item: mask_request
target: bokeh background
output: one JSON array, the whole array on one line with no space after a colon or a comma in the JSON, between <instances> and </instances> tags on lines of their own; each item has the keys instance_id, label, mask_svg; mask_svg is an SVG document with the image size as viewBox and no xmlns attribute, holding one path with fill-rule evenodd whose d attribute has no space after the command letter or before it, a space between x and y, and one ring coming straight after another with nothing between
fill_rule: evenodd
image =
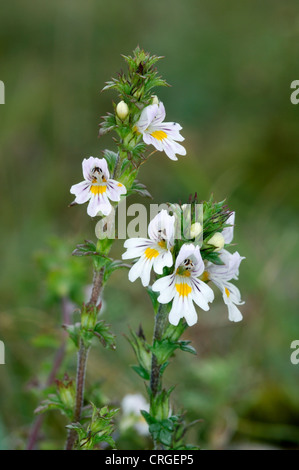
<instances>
[{"instance_id":1,"label":"bokeh background","mask_svg":"<svg viewBox=\"0 0 299 470\"><path fill-rule=\"evenodd\" d=\"M246 303L242 308L244 322L237 324L228 323L226 309L219 295L210 312L199 312L199 323L186 332L186 339L191 339L198 352L196 357L179 352L165 374L166 385L177 384L173 397L173 407L187 409L187 420L202 419L189 433L189 441L204 448L299 448L299 366L290 363L291 342L299 338L298 303L298 185L299 107L290 103L290 83L299 77L298 46L299 18L297 1L219 0L110 1L92 0L55 0L43 2L12 0L1 5L0 24L0 78L6 85L6 104L0 107L0 201L1 207L0 338L6 345L6 365L0 365L0 448L24 448L33 419L33 412L43 396L43 388L63 335L61 327L63 305L83 301L84 288L92 279L89 260L70 258L73 247L85 238L94 238L94 224L83 207L70 208L69 187L81 179L81 160L111 146L111 136L97 138L99 118L112 108L113 92L100 93L104 83L126 65L119 54L130 54L137 44L153 54L166 56L159 64L159 71L173 87L160 89L159 96L167 108L167 118L182 123L188 155L172 163L165 154L155 154L141 169L139 179L147 185L157 203L187 199L190 193L197 191L200 198L227 199L230 208L236 211L235 239L238 251L247 258L242 264L238 284ZM99 383L92 393L117 405L127 393L145 393L144 384L130 367L135 358L123 334L142 325L149 340L152 334L153 316L150 301L140 282L130 285L125 271L117 271L105 292L106 307L103 314L117 336L117 352L94 348L89 360L87 384ZM38 448L63 448L66 420L53 411L44 420ZM118 438L119 449L150 447L150 442L133 432ZM75 351L67 343L67 354L57 376L75 374ZM123 251L120 242L115 244L115 257Z\"/></svg>"}]
</instances>

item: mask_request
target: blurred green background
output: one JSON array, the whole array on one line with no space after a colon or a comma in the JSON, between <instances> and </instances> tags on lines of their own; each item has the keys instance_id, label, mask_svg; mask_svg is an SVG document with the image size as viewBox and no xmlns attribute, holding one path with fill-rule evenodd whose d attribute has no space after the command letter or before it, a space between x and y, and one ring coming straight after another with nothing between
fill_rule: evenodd
<instances>
[{"instance_id":1,"label":"blurred green background","mask_svg":"<svg viewBox=\"0 0 299 470\"><path fill-rule=\"evenodd\" d=\"M0 79L5 82L6 104L0 107L0 198L1 203L0 338L6 345L6 365L0 365L0 448L24 448L33 417L33 411L42 397L42 389L62 335L61 298L69 295L73 303L83 300L82 283L92 282L89 260L69 258L73 247L85 238L94 238L94 221L87 217L85 207L67 208L72 199L68 188L81 179L82 157L99 156L102 149L113 146L110 135L98 140L98 125L101 116L112 109L113 92L100 93L105 81L126 66L120 54L130 54L137 44L153 54L166 56L159 64L159 71L173 87L159 90L159 97L165 104L168 120L182 123L187 155L172 163L165 154L157 153L142 167L139 177L148 187L157 202L185 200L196 190L201 198L227 199L230 208L236 211L235 241L239 252L246 258L241 267L238 286L246 303L242 308L244 319L240 324L228 323L226 308L219 295L210 312L199 312L199 323L185 333L199 353L195 358L179 352L166 373L166 385L177 384L174 394L174 407L186 408L188 420L203 419L189 434L189 441L204 448L299 448L299 367L290 363L291 341L299 339L298 302L298 181L299 107L290 103L290 83L299 77L298 47L299 21L297 0L190 1L168 0L136 1L57 0L38 2L12 0L1 5L0 24ZM128 326L137 329L141 321L148 339L152 335L153 319L150 301L140 283L130 284L125 271L117 271L105 293L106 308L103 315L117 335L117 352L94 348L89 361L87 385L101 380L100 393L117 405L126 393L145 393L143 382L129 366L136 361L123 333L128 333ZM65 419L53 412L45 417L39 448L62 448L65 436ZM119 440L119 448L142 448L150 443L131 434ZM59 373L75 374L75 352L68 344L69 353ZM122 242L117 242L114 251L117 257L122 251ZM45 257L38 254L45 250L49 254Z\"/></svg>"}]
</instances>

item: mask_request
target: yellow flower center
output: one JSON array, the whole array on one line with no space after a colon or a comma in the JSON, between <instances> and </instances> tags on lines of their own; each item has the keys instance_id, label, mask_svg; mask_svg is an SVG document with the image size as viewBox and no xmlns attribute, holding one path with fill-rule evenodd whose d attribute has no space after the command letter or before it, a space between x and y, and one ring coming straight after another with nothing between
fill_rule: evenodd
<instances>
[{"instance_id":1,"label":"yellow flower center","mask_svg":"<svg viewBox=\"0 0 299 470\"><path fill-rule=\"evenodd\" d=\"M180 296L186 297L191 293L192 289L187 283L179 283L175 284L176 289Z\"/></svg>"},{"instance_id":2,"label":"yellow flower center","mask_svg":"<svg viewBox=\"0 0 299 470\"><path fill-rule=\"evenodd\" d=\"M162 249L166 249L166 241L164 240L160 240L162 241L158 242L158 244Z\"/></svg>"},{"instance_id":3,"label":"yellow flower center","mask_svg":"<svg viewBox=\"0 0 299 470\"><path fill-rule=\"evenodd\" d=\"M150 260L153 258L156 258L159 254L159 253L156 249L152 248L147 248L144 253L146 258Z\"/></svg>"},{"instance_id":4,"label":"yellow flower center","mask_svg":"<svg viewBox=\"0 0 299 470\"><path fill-rule=\"evenodd\" d=\"M190 277L191 275L190 271L189 270L184 268L183 266L179 266L177 269L176 274L179 275L187 277Z\"/></svg>"},{"instance_id":5,"label":"yellow flower center","mask_svg":"<svg viewBox=\"0 0 299 470\"><path fill-rule=\"evenodd\" d=\"M163 131L159 130L157 130L153 132L152 131L151 136L158 140L162 140L166 138L167 138L167 134Z\"/></svg>"},{"instance_id":6,"label":"yellow flower center","mask_svg":"<svg viewBox=\"0 0 299 470\"><path fill-rule=\"evenodd\" d=\"M230 295L230 291L226 288L225 287L225 292L228 298Z\"/></svg>"},{"instance_id":7,"label":"yellow flower center","mask_svg":"<svg viewBox=\"0 0 299 470\"><path fill-rule=\"evenodd\" d=\"M205 282L209 280L209 273L206 271L204 271L200 279Z\"/></svg>"},{"instance_id":8,"label":"yellow flower center","mask_svg":"<svg viewBox=\"0 0 299 470\"><path fill-rule=\"evenodd\" d=\"M93 185L90 187L90 191L95 195L97 195L105 193L107 189L107 186L105 185Z\"/></svg>"}]
</instances>

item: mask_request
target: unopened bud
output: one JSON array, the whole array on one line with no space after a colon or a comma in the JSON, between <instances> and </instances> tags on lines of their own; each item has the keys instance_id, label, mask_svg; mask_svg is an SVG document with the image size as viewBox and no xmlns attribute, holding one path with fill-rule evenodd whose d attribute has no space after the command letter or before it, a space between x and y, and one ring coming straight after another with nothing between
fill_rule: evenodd
<instances>
[{"instance_id":1,"label":"unopened bud","mask_svg":"<svg viewBox=\"0 0 299 470\"><path fill-rule=\"evenodd\" d=\"M190 236L192 239L197 237L202 231L202 227L200 223L199 222L195 222L195 223L191 225L190 230Z\"/></svg>"},{"instance_id":2,"label":"unopened bud","mask_svg":"<svg viewBox=\"0 0 299 470\"><path fill-rule=\"evenodd\" d=\"M215 251L219 251L224 247L225 241L223 236L220 232L216 232L208 241L208 244L211 245L215 246Z\"/></svg>"},{"instance_id":3,"label":"unopened bud","mask_svg":"<svg viewBox=\"0 0 299 470\"><path fill-rule=\"evenodd\" d=\"M159 100L157 96L158 95L152 95L152 104L157 104L158 105L159 104Z\"/></svg>"},{"instance_id":4,"label":"unopened bud","mask_svg":"<svg viewBox=\"0 0 299 470\"><path fill-rule=\"evenodd\" d=\"M129 113L129 108L127 104L123 101L121 101L117 104L116 109L117 116L122 120L125 120Z\"/></svg>"}]
</instances>

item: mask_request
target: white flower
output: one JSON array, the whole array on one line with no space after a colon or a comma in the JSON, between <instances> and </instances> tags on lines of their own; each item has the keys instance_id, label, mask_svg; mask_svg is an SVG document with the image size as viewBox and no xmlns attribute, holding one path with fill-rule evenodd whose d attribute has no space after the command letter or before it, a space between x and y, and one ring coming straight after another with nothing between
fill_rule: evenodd
<instances>
[{"instance_id":1,"label":"white flower","mask_svg":"<svg viewBox=\"0 0 299 470\"><path fill-rule=\"evenodd\" d=\"M82 165L84 180L81 182L72 186L70 192L76 196L75 203L82 204L89 200L87 211L88 215L92 217L96 216L100 211L104 216L109 215L112 209L110 201L120 201L120 196L127 192L124 185L110 178L109 172L106 160L103 159L91 157L83 160Z\"/></svg>"},{"instance_id":2,"label":"white flower","mask_svg":"<svg viewBox=\"0 0 299 470\"><path fill-rule=\"evenodd\" d=\"M176 154L182 155L186 155L186 150L182 145L177 143L177 141L183 141L184 139L179 132L182 128L178 123L163 122L166 114L164 106L162 102L158 104L153 104L144 108L138 121L136 124L137 131L142 134L144 142L149 145L151 144L159 151L164 151L170 159L177 160Z\"/></svg>"},{"instance_id":3,"label":"white flower","mask_svg":"<svg viewBox=\"0 0 299 470\"><path fill-rule=\"evenodd\" d=\"M133 427L135 428L137 432L141 435L145 435L149 434L148 425L143 417L140 412L142 410L149 412L149 405L141 394L127 394L123 399L121 405L123 412L124 418L122 421L121 425L123 429L127 429Z\"/></svg>"},{"instance_id":4,"label":"white flower","mask_svg":"<svg viewBox=\"0 0 299 470\"><path fill-rule=\"evenodd\" d=\"M232 242L234 233L235 214L235 212L232 212L228 219L227 218L226 224L230 225L229 227L225 227L222 232L222 235L224 239L224 243L226 244L230 244Z\"/></svg>"},{"instance_id":5,"label":"white flower","mask_svg":"<svg viewBox=\"0 0 299 470\"><path fill-rule=\"evenodd\" d=\"M127 104L126 104L123 100L119 102L116 107L116 112L118 116L121 120L123 120L128 116L129 112L129 108Z\"/></svg>"},{"instance_id":6,"label":"white flower","mask_svg":"<svg viewBox=\"0 0 299 470\"><path fill-rule=\"evenodd\" d=\"M153 284L152 289L160 294L158 298L159 303L166 304L173 300L172 307L169 316L169 322L176 326L179 322L181 318L185 318L189 326L194 325L197 321L197 314L194 306L193 301L204 310L209 310L208 302L212 302L214 298L214 294L211 288L204 282L197 278L204 272L204 264L200 252L199 247L192 244L184 244L181 248L176 260L174 274L160 278Z\"/></svg>"},{"instance_id":7,"label":"white flower","mask_svg":"<svg viewBox=\"0 0 299 470\"><path fill-rule=\"evenodd\" d=\"M228 308L229 318L230 321L237 322L241 321L243 317L237 306L246 303L241 300L241 295L239 290L235 285L230 282L233 279L238 279L240 262L245 258L240 256L238 252L231 254L227 250L223 250L220 254L220 258L224 265L217 265L210 262L207 263L206 270L204 274L204 278L211 281L219 288L222 293L223 299Z\"/></svg>"},{"instance_id":8,"label":"white flower","mask_svg":"<svg viewBox=\"0 0 299 470\"><path fill-rule=\"evenodd\" d=\"M140 276L143 286L148 286L150 281L150 275L152 267L157 274L162 274L164 266L171 267L173 264L173 259L171 249L174 243L174 229L175 217L169 215L166 210L161 210L161 212L153 218L148 227L148 231L149 239L143 238L132 238L125 241L124 246L127 250L122 256L123 259L127 259L140 258L129 271L129 279L132 283Z\"/></svg>"}]
</instances>

